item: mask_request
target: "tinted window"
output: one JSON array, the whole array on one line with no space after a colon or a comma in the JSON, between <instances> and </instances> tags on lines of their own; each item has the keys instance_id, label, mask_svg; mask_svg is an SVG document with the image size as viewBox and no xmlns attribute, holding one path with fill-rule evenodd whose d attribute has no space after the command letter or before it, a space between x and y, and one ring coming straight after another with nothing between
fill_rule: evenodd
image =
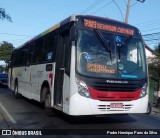
<instances>
[{"instance_id":1,"label":"tinted window","mask_svg":"<svg viewBox=\"0 0 160 138\"><path fill-rule=\"evenodd\" d=\"M146 71L144 47L141 39L134 38L129 36L116 35L104 33L103 32L99 35L94 31L79 30L78 32L77 51L77 70L80 74L91 77L104 78L109 78L130 79L142 79L146 78Z\"/></svg>"},{"instance_id":2,"label":"tinted window","mask_svg":"<svg viewBox=\"0 0 160 138\"><path fill-rule=\"evenodd\" d=\"M44 38L43 37L38 39L37 39L35 43L34 51L33 56L33 63L38 63L42 62L43 56L43 46Z\"/></svg>"},{"instance_id":3,"label":"tinted window","mask_svg":"<svg viewBox=\"0 0 160 138\"><path fill-rule=\"evenodd\" d=\"M26 54L27 49L24 47L20 49L19 50L19 57L20 55L19 62L19 66L23 66L25 64Z\"/></svg>"},{"instance_id":4,"label":"tinted window","mask_svg":"<svg viewBox=\"0 0 160 138\"><path fill-rule=\"evenodd\" d=\"M15 58L14 65L17 66L19 65L19 57L20 59L19 55L19 51L18 49L15 53Z\"/></svg>"},{"instance_id":5,"label":"tinted window","mask_svg":"<svg viewBox=\"0 0 160 138\"><path fill-rule=\"evenodd\" d=\"M105 42L99 37L95 31L93 31L79 30L78 32L77 51L77 69L79 73L87 76L94 77L103 77L116 78L116 66L115 51L113 35L109 34L103 34L103 38L105 39ZM111 48L110 49L110 52L109 50L107 47Z\"/></svg>"},{"instance_id":6,"label":"tinted window","mask_svg":"<svg viewBox=\"0 0 160 138\"><path fill-rule=\"evenodd\" d=\"M44 50L43 57L43 61L54 61L55 62L56 51L57 43L57 37L56 36L52 34L48 34L47 36L46 34L45 41Z\"/></svg>"},{"instance_id":7,"label":"tinted window","mask_svg":"<svg viewBox=\"0 0 160 138\"><path fill-rule=\"evenodd\" d=\"M11 58L11 67L14 67L15 65L15 60L16 56L15 52L13 52Z\"/></svg>"}]
</instances>

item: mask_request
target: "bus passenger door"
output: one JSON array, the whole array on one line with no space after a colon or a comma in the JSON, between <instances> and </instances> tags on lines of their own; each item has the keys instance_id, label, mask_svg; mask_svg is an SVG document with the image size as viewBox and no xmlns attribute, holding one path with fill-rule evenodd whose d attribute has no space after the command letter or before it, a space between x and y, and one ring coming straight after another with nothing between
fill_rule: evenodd
<instances>
[{"instance_id":1,"label":"bus passenger door","mask_svg":"<svg viewBox=\"0 0 160 138\"><path fill-rule=\"evenodd\" d=\"M62 106L63 102L63 87L65 68L65 61L66 47L68 40L69 35L69 31L67 31L65 32L60 34L59 38L58 39L58 43L56 55L56 61L55 74L54 89L54 104L60 106Z\"/></svg>"}]
</instances>

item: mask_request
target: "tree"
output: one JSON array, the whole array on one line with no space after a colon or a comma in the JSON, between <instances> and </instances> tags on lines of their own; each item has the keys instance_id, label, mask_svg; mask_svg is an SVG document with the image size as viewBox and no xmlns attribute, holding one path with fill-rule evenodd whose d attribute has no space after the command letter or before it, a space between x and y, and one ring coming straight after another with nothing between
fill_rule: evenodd
<instances>
[{"instance_id":1,"label":"tree","mask_svg":"<svg viewBox=\"0 0 160 138\"><path fill-rule=\"evenodd\" d=\"M0 60L4 60L4 61L6 64L11 57L11 54L13 50L14 49L13 44L9 43L5 41L3 41L0 45Z\"/></svg>"},{"instance_id":2,"label":"tree","mask_svg":"<svg viewBox=\"0 0 160 138\"><path fill-rule=\"evenodd\" d=\"M12 22L11 17L7 14L6 14L5 10L6 9L0 8L0 19L4 20L5 19L11 22Z\"/></svg>"},{"instance_id":3,"label":"tree","mask_svg":"<svg viewBox=\"0 0 160 138\"><path fill-rule=\"evenodd\" d=\"M159 42L158 46L156 46L154 50L155 54L154 52L155 56L150 58L149 59L148 67L149 69L149 75L150 79L151 79L157 82L158 84L159 89L158 87L159 90L160 88L160 44Z\"/></svg>"}]
</instances>

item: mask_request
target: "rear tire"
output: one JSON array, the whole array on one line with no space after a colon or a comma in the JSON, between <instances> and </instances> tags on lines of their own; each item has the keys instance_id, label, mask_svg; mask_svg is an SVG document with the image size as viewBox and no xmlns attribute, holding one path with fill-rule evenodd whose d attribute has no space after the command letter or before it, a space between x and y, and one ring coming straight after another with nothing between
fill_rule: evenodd
<instances>
[{"instance_id":1,"label":"rear tire","mask_svg":"<svg viewBox=\"0 0 160 138\"><path fill-rule=\"evenodd\" d=\"M16 81L14 88L14 95L16 99L20 99L21 98L21 94L18 93L18 83Z\"/></svg>"},{"instance_id":2,"label":"rear tire","mask_svg":"<svg viewBox=\"0 0 160 138\"><path fill-rule=\"evenodd\" d=\"M50 117L55 116L55 112L54 111L51 107L51 96L48 88L46 87L44 87L43 90L43 92L47 92L46 93L44 104L45 110L46 115Z\"/></svg>"}]
</instances>

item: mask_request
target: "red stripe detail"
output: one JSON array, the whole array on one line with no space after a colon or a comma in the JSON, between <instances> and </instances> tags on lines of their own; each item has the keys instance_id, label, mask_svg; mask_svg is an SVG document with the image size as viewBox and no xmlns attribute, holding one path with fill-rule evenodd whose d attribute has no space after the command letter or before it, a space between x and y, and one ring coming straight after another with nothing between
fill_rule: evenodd
<instances>
[{"instance_id":1,"label":"red stripe detail","mask_svg":"<svg viewBox=\"0 0 160 138\"><path fill-rule=\"evenodd\" d=\"M53 74L51 73L49 74L50 82L51 87L53 83Z\"/></svg>"},{"instance_id":2,"label":"red stripe detail","mask_svg":"<svg viewBox=\"0 0 160 138\"><path fill-rule=\"evenodd\" d=\"M116 101L120 101L121 99L121 101L136 100L138 99L140 94L142 90L142 88L139 89L139 90L132 92L120 92L104 91L100 91L92 88L88 86L88 91L89 89L92 98L97 100L101 100L112 101L110 100Z\"/></svg>"}]
</instances>

